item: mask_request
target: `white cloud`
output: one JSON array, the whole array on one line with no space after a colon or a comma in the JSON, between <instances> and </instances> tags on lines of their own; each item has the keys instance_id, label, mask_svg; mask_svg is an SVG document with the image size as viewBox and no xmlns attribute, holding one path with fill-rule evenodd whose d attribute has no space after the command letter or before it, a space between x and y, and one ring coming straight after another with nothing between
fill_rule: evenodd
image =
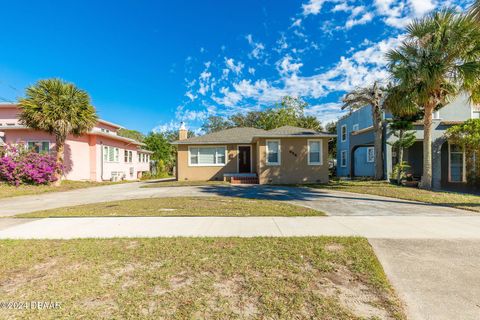
<instances>
[{"instance_id":1,"label":"white cloud","mask_svg":"<svg viewBox=\"0 0 480 320\"><path fill-rule=\"evenodd\" d=\"M293 23L292 23L291 27L300 27L302 22L302 19L298 18L299 19L293 19Z\"/></svg>"},{"instance_id":2,"label":"white cloud","mask_svg":"<svg viewBox=\"0 0 480 320\"><path fill-rule=\"evenodd\" d=\"M277 61L276 66L278 71L280 75L297 74L303 65L304 64L299 61L294 61L294 59L289 55L285 55L281 60Z\"/></svg>"},{"instance_id":3,"label":"white cloud","mask_svg":"<svg viewBox=\"0 0 480 320\"><path fill-rule=\"evenodd\" d=\"M229 69L234 72L234 73L239 74L241 73L243 68L244 68L244 64L241 62L239 61L236 65L233 58L225 58L225 63L228 69Z\"/></svg>"},{"instance_id":4,"label":"white cloud","mask_svg":"<svg viewBox=\"0 0 480 320\"><path fill-rule=\"evenodd\" d=\"M326 0L308 0L310 1L306 4L302 4L303 14L305 16L311 15L309 14L315 15L319 14L325 1Z\"/></svg>"},{"instance_id":5,"label":"white cloud","mask_svg":"<svg viewBox=\"0 0 480 320\"><path fill-rule=\"evenodd\" d=\"M265 48L264 44L260 42L255 42L251 34L247 34L246 38L249 44L252 48L252 50L249 55L250 58L260 59L261 58L264 56L264 52Z\"/></svg>"},{"instance_id":6,"label":"white cloud","mask_svg":"<svg viewBox=\"0 0 480 320\"><path fill-rule=\"evenodd\" d=\"M436 8L439 3L431 0L375 0L374 3L377 12L384 17L383 20L388 25L397 28L403 28L415 18L418 18L423 16Z\"/></svg>"},{"instance_id":7,"label":"white cloud","mask_svg":"<svg viewBox=\"0 0 480 320\"><path fill-rule=\"evenodd\" d=\"M326 103L309 106L305 109L305 114L310 116L314 116L318 118L324 125L330 122L335 121L340 117L348 111L341 111L342 104L337 102L333 102L329 103Z\"/></svg>"},{"instance_id":8,"label":"white cloud","mask_svg":"<svg viewBox=\"0 0 480 320\"><path fill-rule=\"evenodd\" d=\"M254 75L256 70L254 69L256 68L250 67L248 69L249 74Z\"/></svg>"},{"instance_id":9,"label":"white cloud","mask_svg":"<svg viewBox=\"0 0 480 320\"><path fill-rule=\"evenodd\" d=\"M353 18L349 18L344 26L348 29L352 28L353 26L366 24L372 20L374 16L370 12L366 12L361 18L357 19Z\"/></svg>"},{"instance_id":10,"label":"white cloud","mask_svg":"<svg viewBox=\"0 0 480 320\"><path fill-rule=\"evenodd\" d=\"M211 76L212 75L211 72L203 71L200 75L200 79L204 80L208 80Z\"/></svg>"}]
</instances>

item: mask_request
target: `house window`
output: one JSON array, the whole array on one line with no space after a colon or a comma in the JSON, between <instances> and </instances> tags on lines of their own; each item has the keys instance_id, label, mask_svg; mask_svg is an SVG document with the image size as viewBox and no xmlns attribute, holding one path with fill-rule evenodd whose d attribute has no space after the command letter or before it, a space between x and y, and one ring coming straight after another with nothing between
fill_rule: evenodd
<instances>
[{"instance_id":1,"label":"house window","mask_svg":"<svg viewBox=\"0 0 480 320\"><path fill-rule=\"evenodd\" d=\"M436 111L434 111L433 114L433 119L440 119L440 111L438 110Z\"/></svg>"},{"instance_id":2,"label":"house window","mask_svg":"<svg viewBox=\"0 0 480 320\"><path fill-rule=\"evenodd\" d=\"M194 147L189 149L189 154L190 152L189 161L190 161L189 165L194 166L221 166L225 165L226 161L226 147Z\"/></svg>"},{"instance_id":3,"label":"house window","mask_svg":"<svg viewBox=\"0 0 480 320\"><path fill-rule=\"evenodd\" d=\"M342 125L341 128L341 141L344 142L347 140L347 127L346 125Z\"/></svg>"},{"instance_id":4,"label":"house window","mask_svg":"<svg viewBox=\"0 0 480 320\"><path fill-rule=\"evenodd\" d=\"M103 157L105 162L119 162L119 148L108 146L104 146L103 149Z\"/></svg>"},{"instance_id":5,"label":"house window","mask_svg":"<svg viewBox=\"0 0 480 320\"><path fill-rule=\"evenodd\" d=\"M359 124L354 124L352 130L353 131L358 131L359 129Z\"/></svg>"},{"instance_id":6,"label":"house window","mask_svg":"<svg viewBox=\"0 0 480 320\"><path fill-rule=\"evenodd\" d=\"M280 141L278 140L267 140L266 145L266 153L267 155L266 160L267 164L272 165L279 165L280 163Z\"/></svg>"},{"instance_id":7,"label":"house window","mask_svg":"<svg viewBox=\"0 0 480 320\"><path fill-rule=\"evenodd\" d=\"M127 163L132 163L133 161L133 152L128 150L125 150L124 153L124 161Z\"/></svg>"},{"instance_id":8,"label":"house window","mask_svg":"<svg viewBox=\"0 0 480 320\"><path fill-rule=\"evenodd\" d=\"M340 164L341 162L341 167L346 167L347 163L347 151L343 150L345 151L341 151L341 159Z\"/></svg>"},{"instance_id":9,"label":"house window","mask_svg":"<svg viewBox=\"0 0 480 320\"><path fill-rule=\"evenodd\" d=\"M308 164L311 165L322 165L322 140L309 140L308 143Z\"/></svg>"},{"instance_id":10,"label":"house window","mask_svg":"<svg viewBox=\"0 0 480 320\"><path fill-rule=\"evenodd\" d=\"M465 182L465 159L464 152L460 146L456 145L449 145L449 162L450 182Z\"/></svg>"},{"instance_id":11,"label":"house window","mask_svg":"<svg viewBox=\"0 0 480 320\"><path fill-rule=\"evenodd\" d=\"M375 151L374 147L368 147L367 150L367 162L370 163L374 162L375 160Z\"/></svg>"},{"instance_id":12,"label":"house window","mask_svg":"<svg viewBox=\"0 0 480 320\"><path fill-rule=\"evenodd\" d=\"M33 151L37 153L48 153L50 149L50 142L48 141L29 141L27 144L27 149L31 151Z\"/></svg>"},{"instance_id":13,"label":"house window","mask_svg":"<svg viewBox=\"0 0 480 320\"><path fill-rule=\"evenodd\" d=\"M472 115L472 118L475 119L480 119L480 111L474 111Z\"/></svg>"}]
</instances>

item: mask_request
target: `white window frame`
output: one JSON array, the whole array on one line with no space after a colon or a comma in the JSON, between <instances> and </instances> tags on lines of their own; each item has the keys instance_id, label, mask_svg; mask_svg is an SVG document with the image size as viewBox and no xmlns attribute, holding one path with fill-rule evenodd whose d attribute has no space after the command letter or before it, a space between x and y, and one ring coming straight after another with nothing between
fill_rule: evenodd
<instances>
[{"instance_id":1,"label":"white window frame","mask_svg":"<svg viewBox=\"0 0 480 320\"><path fill-rule=\"evenodd\" d=\"M352 131L358 131L359 129L359 124L354 124L352 127Z\"/></svg>"},{"instance_id":2,"label":"white window frame","mask_svg":"<svg viewBox=\"0 0 480 320\"><path fill-rule=\"evenodd\" d=\"M281 165L281 141L278 139L270 139L266 140L265 148L266 150L266 164L270 166L276 166ZM269 150L268 149L268 143L270 142L277 142L278 144L278 161L276 162L269 162L268 157Z\"/></svg>"},{"instance_id":3,"label":"white window frame","mask_svg":"<svg viewBox=\"0 0 480 320\"><path fill-rule=\"evenodd\" d=\"M307 148L308 156L307 154L308 161L308 165L323 165L323 139L308 139L307 142ZM312 162L310 159L310 142L319 142L319 162Z\"/></svg>"},{"instance_id":4,"label":"white window frame","mask_svg":"<svg viewBox=\"0 0 480 320\"><path fill-rule=\"evenodd\" d=\"M339 138L341 138L341 142L346 142L348 133L347 127L346 123L345 125L342 125L341 128L341 135L340 133L341 137ZM343 131L345 128L345 140L344 138Z\"/></svg>"},{"instance_id":5,"label":"white window frame","mask_svg":"<svg viewBox=\"0 0 480 320\"><path fill-rule=\"evenodd\" d=\"M128 150L124 149L124 159L125 163L133 163L133 152L132 150ZM125 161L125 154L127 159Z\"/></svg>"},{"instance_id":6,"label":"white window frame","mask_svg":"<svg viewBox=\"0 0 480 320\"><path fill-rule=\"evenodd\" d=\"M188 146L188 166L197 167L222 167L226 166L228 159L228 150L226 145L214 145L208 146L204 145L200 146L196 146L192 145L193 146ZM192 147L193 149L210 148L225 148L225 163L221 164L217 163L213 164L199 164L201 163L193 164L191 162L191 151ZM215 162L217 162L218 154L219 153L215 152Z\"/></svg>"},{"instance_id":7,"label":"white window frame","mask_svg":"<svg viewBox=\"0 0 480 320\"><path fill-rule=\"evenodd\" d=\"M441 119L440 110L437 110L433 112L432 115L432 119L435 120L439 120Z\"/></svg>"},{"instance_id":8,"label":"white window frame","mask_svg":"<svg viewBox=\"0 0 480 320\"><path fill-rule=\"evenodd\" d=\"M29 140L28 142L27 140L25 147L28 151L30 150L28 146L29 143L42 143L47 142L48 144L48 152L47 150L48 154L50 151L52 142L51 142L48 140ZM41 153L40 151L39 153Z\"/></svg>"},{"instance_id":9,"label":"white window frame","mask_svg":"<svg viewBox=\"0 0 480 320\"><path fill-rule=\"evenodd\" d=\"M347 167L347 160L348 162L347 156L347 152L346 150L342 150L340 154L340 166L343 167ZM345 164L343 164L343 159L345 159Z\"/></svg>"},{"instance_id":10,"label":"white window frame","mask_svg":"<svg viewBox=\"0 0 480 320\"><path fill-rule=\"evenodd\" d=\"M252 173L253 169L253 158L252 145L244 144L246 145L237 145L237 172L239 172L239 164L240 160L239 153L239 147L250 147L250 173Z\"/></svg>"},{"instance_id":11,"label":"white window frame","mask_svg":"<svg viewBox=\"0 0 480 320\"><path fill-rule=\"evenodd\" d=\"M366 158L366 162L369 163L374 163L375 161L375 148L373 147L367 147ZM373 150L373 159L370 160L369 155L369 150Z\"/></svg>"},{"instance_id":12,"label":"white window frame","mask_svg":"<svg viewBox=\"0 0 480 320\"><path fill-rule=\"evenodd\" d=\"M114 147L106 145L102 145L103 151L102 156L103 154L103 162L108 163L119 163L120 161L120 150L118 147ZM113 161L110 160L109 155L109 150L112 149L113 149ZM107 153L105 153L105 148L107 148ZM105 160L105 154L107 155Z\"/></svg>"},{"instance_id":13,"label":"white window frame","mask_svg":"<svg viewBox=\"0 0 480 320\"><path fill-rule=\"evenodd\" d=\"M461 152L453 152L456 153L463 153L462 160L463 160L462 177L462 181L452 181L451 176L451 153L452 155L451 149L451 145L452 144L448 143L448 182L451 183L465 183L466 181L466 160L465 151Z\"/></svg>"}]
</instances>

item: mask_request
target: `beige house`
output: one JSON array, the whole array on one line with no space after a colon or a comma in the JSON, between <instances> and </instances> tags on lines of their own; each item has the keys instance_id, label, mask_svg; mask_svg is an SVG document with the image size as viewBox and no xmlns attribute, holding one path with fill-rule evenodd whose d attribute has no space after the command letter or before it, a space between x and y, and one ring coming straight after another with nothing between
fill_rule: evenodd
<instances>
[{"instance_id":1,"label":"beige house","mask_svg":"<svg viewBox=\"0 0 480 320\"><path fill-rule=\"evenodd\" d=\"M173 143L178 146L177 161L177 180L182 181L188 180L192 181L223 180L241 183L279 184L302 183L327 183L329 178L328 165L328 140L336 135L290 126L286 126L268 131L249 127L229 129L197 137L187 138L187 130L182 126L179 135L180 139Z\"/></svg>"}]
</instances>

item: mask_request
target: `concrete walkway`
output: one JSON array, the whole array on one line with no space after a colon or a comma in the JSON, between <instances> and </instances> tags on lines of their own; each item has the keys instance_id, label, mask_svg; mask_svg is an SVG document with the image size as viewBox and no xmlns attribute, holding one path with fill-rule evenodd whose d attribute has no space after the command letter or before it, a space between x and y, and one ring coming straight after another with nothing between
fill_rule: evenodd
<instances>
[{"instance_id":1,"label":"concrete walkway","mask_svg":"<svg viewBox=\"0 0 480 320\"><path fill-rule=\"evenodd\" d=\"M213 237L300 236L359 236L376 239L480 239L480 216L453 216L435 217L413 216L372 216L368 217L346 216L333 216L331 217L123 217L51 218L34 220L16 225L0 230L0 239L62 239L87 238L142 237L200 236Z\"/></svg>"},{"instance_id":2,"label":"concrete walkway","mask_svg":"<svg viewBox=\"0 0 480 320\"><path fill-rule=\"evenodd\" d=\"M310 207L325 212L330 215L347 216L391 216L395 215L408 216L435 216L470 215L475 214L470 212L452 208L430 205L411 201L368 195L364 195L337 191L316 189L258 185L254 186L216 186L176 187L142 188L148 183L128 183L61 192L11 198L0 199L0 217L13 216L17 214L62 207L110 201L157 197L204 196L231 196L247 198L256 198L286 201Z\"/></svg>"}]
</instances>

